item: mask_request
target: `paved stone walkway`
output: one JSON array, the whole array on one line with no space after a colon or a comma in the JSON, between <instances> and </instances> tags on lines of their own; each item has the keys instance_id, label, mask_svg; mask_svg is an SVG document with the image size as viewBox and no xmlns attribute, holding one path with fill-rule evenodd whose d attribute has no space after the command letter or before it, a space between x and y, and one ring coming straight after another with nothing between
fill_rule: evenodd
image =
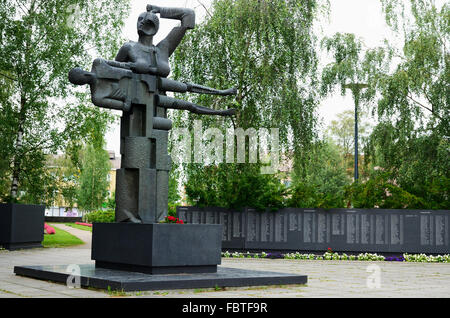
<instances>
[{"instance_id":1,"label":"paved stone walkway","mask_svg":"<svg viewBox=\"0 0 450 318\"><path fill-rule=\"evenodd\" d=\"M90 250L85 248L42 248L38 249L13 251L0 250L0 297L106 297L115 296L138 297L179 297L188 298L192 297L213 298L263 297L267 298L314 297L384 297L405 297L450 298L450 264L434 263L369 262L357 261L319 261L268 259L241 259L223 258L221 266L239 268L295 273L308 275L308 285L261 286L251 287L227 288L217 291L213 289L175 290L153 291L108 294L107 291L87 289L72 289L60 284L17 276L13 272L13 266L18 265L71 264L82 264L93 263L90 259ZM376 279L372 279L376 273L372 267L379 270L379 286Z\"/></svg>"},{"instance_id":2,"label":"paved stone walkway","mask_svg":"<svg viewBox=\"0 0 450 318\"><path fill-rule=\"evenodd\" d=\"M18 276L12 272L15 265L44 265L83 264L94 263L90 258L91 232L77 229L60 224L51 224L77 236L87 243L83 245L69 248L44 248L14 251L0 250L0 297L82 297L86 298L119 296L128 297L217 298L261 297L265 298L320 297L347 298L388 298L392 297L401 298L413 297L434 298L450 298L450 264L440 263L371 262L357 261L317 261L299 260L223 258L220 266L247 269L261 270L308 275L308 283L304 285L260 286L219 289L199 289L167 290L121 293L109 293L103 290L69 288L65 285Z\"/></svg>"}]
</instances>

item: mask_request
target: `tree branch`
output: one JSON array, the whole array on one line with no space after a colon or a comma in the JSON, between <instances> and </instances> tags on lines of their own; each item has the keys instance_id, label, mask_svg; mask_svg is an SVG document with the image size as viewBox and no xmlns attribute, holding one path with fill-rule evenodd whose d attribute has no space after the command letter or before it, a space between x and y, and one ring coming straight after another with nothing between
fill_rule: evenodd
<instances>
[{"instance_id":1,"label":"tree branch","mask_svg":"<svg viewBox=\"0 0 450 318\"><path fill-rule=\"evenodd\" d=\"M22 11L24 15L27 15L26 8L23 4L20 3L20 1L15 0L15 4L16 3L18 8Z\"/></svg>"},{"instance_id":2,"label":"tree branch","mask_svg":"<svg viewBox=\"0 0 450 318\"><path fill-rule=\"evenodd\" d=\"M435 116L441 120L444 119L435 113L437 112L432 111L434 110L424 105L413 98L409 95L407 95L405 96L411 100L411 101L415 103L419 106L429 111Z\"/></svg>"},{"instance_id":3,"label":"tree branch","mask_svg":"<svg viewBox=\"0 0 450 318\"><path fill-rule=\"evenodd\" d=\"M13 81L18 81L18 79L16 79L0 72L0 75L4 77Z\"/></svg>"},{"instance_id":4,"label":"tree branch","mask_svg":"<svg viewBox=\"0 0 450 318\"><path fill-rule=\"evenodd\" d=\"M206 12L209 16L210 17L212 17L211 13L209 11L203 3L198 0L196 1L204 8Z\"/></svg>"}]
</instances>

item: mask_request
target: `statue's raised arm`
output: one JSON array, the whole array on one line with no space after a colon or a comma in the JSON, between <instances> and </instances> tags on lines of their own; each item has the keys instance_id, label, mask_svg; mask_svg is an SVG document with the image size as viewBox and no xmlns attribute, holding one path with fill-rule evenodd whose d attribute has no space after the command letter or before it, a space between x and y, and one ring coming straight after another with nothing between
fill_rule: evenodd
<instances>
[{"instance_id":1,"label":"statue's raised arm","mask_svg":"<svg viewBox=\"0 0 450 318\"><path fill-rule=\"evenodd\" d=\"M134 73L158 75L156 76L166 77L170 74L169 58L181 41L187 30L195 28L195 11L185 8L170 8L147 5L147 11L140 14L137 22L138 42L131 41L124 44L120 49L114 61L126 63ZM153 37L158 31L160 22L157 13L162 18L181 20L181 25L173 28L165 38L155 46L153 43Z\"/></svg>"},{"instance_id":2,"label":"statue's raised arm","mask_svg":"<svg viewBox=\"0 0 450 318\"><path fill-rule=\"evenodd\" d=\"M79 68L72 69L69 73L69 81L77 85L90 85L92 104L101 107L122 110L121 125L120 150L122 157L121 168L116 171L116 222L152 223L160 221L167 215L168 201L168 174L171 168L171 161L167 148L169 131L172 127L172 122L167 116L167 109L186 110L199 115L232 116L236 113L236 109L213 109L165 95L169 92L207 94L224 96L237 94L235 88L220 90L196 84L178 81L167 78L170 72L169 58L180 43L187 30L195 28L195 14L193 10L184 8L170 8L148 5L145 12L140 14L137 21L138 42L129 41L121 47L114 61L99 58L94 60L90 73ZM167 36L157 45L153 45L153 37L159 31L160 18L181 20L181 25L173 28Z\"/></svg>"},{"instance_id":3,"label":"statue's raised arm","mask_svg":"<svg viewBox=\"0 0 450 318\"><path fill-rule=\"evenodd\" d=\"M181 25L173 28L167 36L157 46L162 50L167 52L167 56L171 56L174 51L181 41L185 34L187 30L195 28L195 13L192 9L184 8L172 8L160 7L152 5L147 5L147 11L150 12L159 13L161 18L173 19L181 21Z\"/></svg>"}]
</instances>

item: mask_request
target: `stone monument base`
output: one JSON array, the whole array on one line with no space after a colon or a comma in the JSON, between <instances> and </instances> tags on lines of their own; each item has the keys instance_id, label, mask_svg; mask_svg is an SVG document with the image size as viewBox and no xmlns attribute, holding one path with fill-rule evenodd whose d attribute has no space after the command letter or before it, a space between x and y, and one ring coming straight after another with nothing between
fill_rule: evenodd
<instances>
[{"instance_id":1,"label":"stone monument base","mask_svg":"<svg viewBox=\"0 0 450 318\"><path fill-rule=\"evenodd\" d=\"M122 223L96 223L93 227L91 258L95 260L95 264L75 265L14 266L14 274L83 287L129 291L168 289L176 289L230 287L294 284L306 284L308 276L272 272L237 269L218 266L221 262L222 225L188 224L144 224Z\"/></svg>"},{"instance_id":2,"label":"stone monument base","mask_svg":"<svg viewBox=\"0 0 450 318\"><path fill-rule=\"evenodd\" d=\"M221 263L221 249L222 225L188 224L171 224L165 223L145 224L123 223L97 223L93 225L91 260L95 260L96 267L100 268L152 274L206 273L217 272L217 265Z\"/></svg>"},{"instance_id":3,"label":"stone monument base","mask_svg":"<svg viewBox=\"0 0 450 318\"><path fill-rule=\"evenodd\" d=\"M42 242L44 238L44 231L45 205L34 205L11 203L9 204L0 204L0 246L9 250L26 249L31 248L42 247Z\"/></svg>"},{"instance_id":4,"label":"stone monument base","mask_svg":"<svg viewBox=\"0 0 450 318\"><path fill-rule=\"evenodd\" d=\"M77 265L79 269L79 275L76 275L76 266L72 265L22 266L14 266L14 273L17 275L67 284L69 282L70 286L87 287L110 290L115 290L128 292L133 291L180 289L255 286L270 285L307 284L307 276L274 272L247 270L218 266L216 273L209 273L173 274L156 275L99 268L92 264L86 264L82 265Z\"/></svg>"}]
</instances>

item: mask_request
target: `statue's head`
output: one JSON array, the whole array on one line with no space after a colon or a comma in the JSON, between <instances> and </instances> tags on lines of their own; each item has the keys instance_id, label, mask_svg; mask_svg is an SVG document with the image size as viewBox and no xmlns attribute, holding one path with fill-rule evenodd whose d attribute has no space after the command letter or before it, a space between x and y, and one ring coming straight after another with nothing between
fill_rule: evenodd
<instances>
[{"instance_id":1,"label":"statue's head","mask_svg":"<svg viewBox=\"0 0 450 318\"><path fill-rule=\"evenodd\" d=\"M77 67L78 68L74 68L69 71L69 80L72 84L79 85L91 84L93 80L93 74L82 69Z\"/></svg>"},{"instance_id":2,"label":"statue's head","mask_svg":"<svg viewBox=\"0 0 450 318\"><path fill-rule=\"evenodd\" d=\"M153 12L144 12L139 15L137 23L137 28L139 36L140 35L145 35L152 36L156 34L159 28L159 19L157 15Z\"/></svg>"}]
</instances>

